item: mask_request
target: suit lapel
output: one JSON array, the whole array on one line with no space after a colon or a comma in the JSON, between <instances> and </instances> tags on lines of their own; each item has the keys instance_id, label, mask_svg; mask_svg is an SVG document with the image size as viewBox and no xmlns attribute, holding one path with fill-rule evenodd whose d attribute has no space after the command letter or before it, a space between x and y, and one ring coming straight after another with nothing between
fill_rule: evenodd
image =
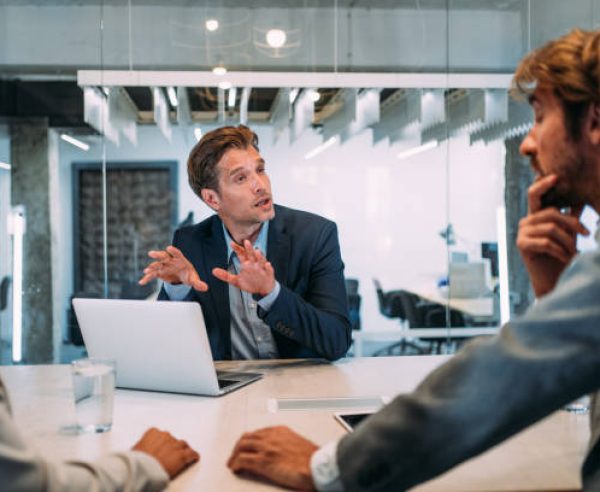
<instances>
[{"instance_id":1,"label":"suit lapel","mask_svg":"<svg viewBox=\"0 0 600 492\"><path fill-rule=\"evenodd\" d=\"M287 275L290 258L291 248L291 241L285 229L285 225L283 216L284 212L280 209L276 209L276 214L274 219L270 223L267 244L267 258L271 263L274 269L276 280L283 285L287 285Z\"/></svg>"},{"instance_id":2,"label":"suit lapel","mask_svg":"<svg viewBox=\"0 0 600 492\"><path fill-rule=\"evenodd\" d=\"M204 265L206 276L203 280L207 282L209 289L208 293L213 299L213 304L216 308L216 314L218 321L220 337L223 342L220 346L224 348L224 353L219 355L223 358L229 358L231 349L230 318L229 295L228 284L217 279L212 273L212 269L216 267L227 269L227 251L221 222L219 218L215 215L212 222L210 230L204 239L202 248Z\"/></svg>"}]
</instances>

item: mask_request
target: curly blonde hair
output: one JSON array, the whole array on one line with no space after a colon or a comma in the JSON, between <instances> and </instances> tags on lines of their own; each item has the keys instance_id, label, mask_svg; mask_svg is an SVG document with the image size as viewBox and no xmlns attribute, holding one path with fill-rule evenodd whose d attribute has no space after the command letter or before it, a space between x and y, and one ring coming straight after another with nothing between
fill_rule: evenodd
<instances>
[{"instance_id":1,"label":"curly blonde hair","mask_svg":"<svg viewBox=\"0 0 600 492\"><path fill-rule=\"evenodd\" d=\"M569 33L549 42L528 54L519 64L514 75L511 90L512 94L517 97L521 96L530 97L538 87L552 90L563 106L568 131L573 138L579 138L582 120L589 105L600 102L600 31L586 31L575 29Z\"/></svg>"}]
</instances>

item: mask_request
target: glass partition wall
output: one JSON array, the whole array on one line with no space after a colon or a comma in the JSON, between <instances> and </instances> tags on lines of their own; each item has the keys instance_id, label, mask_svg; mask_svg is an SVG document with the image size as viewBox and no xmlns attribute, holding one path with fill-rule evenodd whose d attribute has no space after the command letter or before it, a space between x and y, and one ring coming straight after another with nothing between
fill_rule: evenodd
<instances>
[{"instance_id":1,"label":"glass partition wall","mask_svg":"<svg viewBox=\"0 0 600 492\"><path fill-rule=\"evenodd\" d=\"M203 133L226 124L248 124L258 135L277 203L323 215L337 223L345 268L356 355L390 355L452 352L468 335L489 334L532 302L528 280L514 245L518 220L526 211L526 190L532 177L526 160L518 155L518 147L532 120L528 105L511 100L508 93L512 71L525 52L575 27L596 28L599 1L497 0L424 0L352 2L341 0L292 2L285 0L192 2L188 1L46 2L0 0L0 118L0 327L2 364L56 362L81 354L81 336L70 305L73 296L143 299L154 297L160 285L138 286L149 250L167 246L176 227L204 219L212 213L187 186L186 155Z\"/></svg>"}]
</instances>

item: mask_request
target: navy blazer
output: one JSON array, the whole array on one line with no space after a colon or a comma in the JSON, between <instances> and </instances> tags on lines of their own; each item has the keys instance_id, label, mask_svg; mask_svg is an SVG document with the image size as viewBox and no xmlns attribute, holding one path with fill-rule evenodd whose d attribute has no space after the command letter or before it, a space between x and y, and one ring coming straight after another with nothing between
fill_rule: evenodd
<instances>
[{"instance_id":1,"label":"navy blazer","mask_svg":"<svg viewBox=\"0 0 600 492\"><path fill-rule=\"evenodd\" d=\"M348 313L342 261L335 223L313 214L275 205L275 216L269 225L267 248L267 258L273 266L276 278L281 286L280 293L268 312L259 309L258 314L271 329L281 358L322 357L333 361L345 355L351 343L351 330ZM202 308L213 356L215 360L231 359L230 309L228 284L219 280L211 274L214 267L227 268L227 247L225 241L222 222L216 214L198 224L175 231L173 243L195 267L201 279L207 283L209 288L207 292L190 291L184 300L199 302ZM169 300L163 286L159 295L159 300Z\"/></svg>"}]
</instances>

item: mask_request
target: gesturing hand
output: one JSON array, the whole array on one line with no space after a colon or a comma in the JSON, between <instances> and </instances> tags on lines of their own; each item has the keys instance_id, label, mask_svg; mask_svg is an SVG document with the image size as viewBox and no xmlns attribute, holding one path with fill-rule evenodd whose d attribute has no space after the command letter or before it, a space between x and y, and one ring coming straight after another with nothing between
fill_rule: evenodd
<instances>
[{"instance_id":1,"label":"gesturing hand","mask_svg":"<svg viewBox=\"0 0 600 492\"><path fill-rule=\"evenodd\" d=\"M178 440L169 433L155 428L150 428L144 434L140 440L133 446L133 450L140 451L150 455L158 461L171 479L180 473L186 468L200 459L199 454L194 450L183 440Z\"/></svg>"},{"instance_id":2,"label":"gesturing hand","mask_svg":"<svg viewBox=\"0 0 600 492\"><path fill-rule=\"evenodd\" d=\"M208 285L201 280L193 265L185 257L179 249L173 246L168 246L165 250L159 251L149 251L148 255L152 258L156 260L148 265L144 270L144 275L139 282L140 285L145 285L154 279L159 278L164 281L175 284L182 283L187 285L199 291L203 292L208 290Z\"/></svg>"},{"instance_id":3,"label":"gesturing hand","mask_svg":"<svg viewBox=\"0 0 600 492\"><path fill-rule=\"evenodd\" d=\"M315 490L310 465L311 456L318 448L315 444L284 426L277 426L263 429L242 435L235 447L228 461L227 465L234 473L245 474L261 478L273 483L296 490L309 491Z\"/></svg>"},{"instance_id":4,"label":"gesturing hand","mask_svg":"<svg viewBox=\"0 0 600 492\"><path fill-rule=\"evenodd\" d=\"M275 286L275 281L274 270L271 264L259 250L254 249L250 241L246 240L243 243L243 247L234 242L230 243L239 258L241 268L239 274L232 274L225 270L220 268L214 268L212 272L214 276L223 281L232 284L240 289L254 294L255 293L265 296L271 292Z\"/></svg>"},{"instance_id":5,"label":"gesturing hand","mask_svg":"<svg viewBox=\"0 0 600 492\"><path fill-rule=\"evenodd\" d=\"M581 209L572 211L568 214L561 213L555 206L542 209L541 200L544 193L556 185L557 179L556 175L550 175L536 180L528 190L529 211L527 216L521 219L516 243L528 271L533 288L537 297L541 297L553 289L560 275L577 253L576 244L578 234L589 235L588 231L579 220Z\"/></svg>"}]
</instances>

